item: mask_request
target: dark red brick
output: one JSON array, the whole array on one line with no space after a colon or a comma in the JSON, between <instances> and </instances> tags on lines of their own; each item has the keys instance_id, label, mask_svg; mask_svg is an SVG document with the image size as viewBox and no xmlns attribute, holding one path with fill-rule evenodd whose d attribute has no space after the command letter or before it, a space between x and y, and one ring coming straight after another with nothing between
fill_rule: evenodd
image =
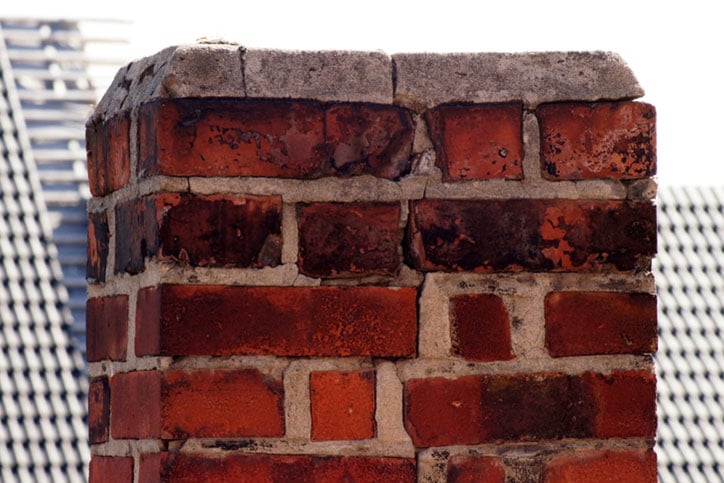
<instances>
[{"instance_id":1,"label":"dark red brick","mask_svg":"<svg viewBox=\"0 0 724 483\"><path fill-rule=\"evenodd\" d=\"M86 138L87 160L90 191L95 196L104 196L123 187L128 183L130 175L130 161L129 138L130 113L125 111L101 123L88 126L86 130Z\"/></svg>"},{"instance_id":2,"label":"dark red brick","mask_svg":"<svg viewBox=\"0 0 724 483\"><path fill-rule=\"evenodd\" d=\"M421 270L468 271L484 272L497 271L590 271L648 269L656 247L656 229L655 206L648 202L576 200L448 200L427 199L412 202L409 227L410 255L415 266Z\"/></svg>"},{"instance_id":3,"label":"dark red brick","mask_svg":"<svg viewBox=\"0 0 724 483\"><path fill-rule=\"evenodd\" d=\"M247 436L264 437L283 436L285 430L283 400L283 386L281 381L265 376L255 369L240 370L198 371L191 372L177 371L168 371L163 376L161 395L162 431L161 436L166 439L184 439L190 437L240 437Z\"/></svg>"},{"instance_id":4,"label":"dark red brick","mask_svg":"<svg viewBox=\"0 0 724 483\"><path fill-rule=\"evenodd\" d=\"M177 176L262 176L286 178L299 178L318 177L328 156L324 144L324 111L320 103L281 100L210 99L167 99L148 103L141 107L139 133L140 138L139 167L145 175L158 174Z\"/></svg>"},{"instance_id":5,"label":"dark red brick","mask_svg":"<svg viewBox=\"0 0 724 483\"><path fill-rule=\"evenodd\" d=\"M99 297L88 299L86 306L87 332L86 337L87 361L95 362L107 359L121 361L126 359L128 325L129 310L128 305L128 296L124 295Z\"/></svg>"},{"instance_id":6,"label":"dark red brick","mask_svg":"<svg viewBox=\"0 0 724 483\"><path fill-rule=\"evenodd\" d=\"M140 455L138 483L161 483L161 473L162 453L145 453Z\"/></svg>"},{"instance_id":7,"label":"dark red brick","mask_svg":"<svg viewBox=\"0 0 724 483\"><path fill-rule=\"evenodd\" d=\"M381 482L412 483L416 482L416 464L414 459L374 457L320 456L305 456L249 454L228 454L222 457L179 452L177 453L164 453L162 459L162 482L213 482L217 481L264 482L268 481L289 482L293 481L323 483L353 482L360 483L377 483Z\"/></svg>"},{"instance_id":8,"label":"dark red brick","mask_svg":"<svg viewBox=\"0 0 724 483\"><path fill-rule=\"evenodd\" d=\"M161 303L158 331L149 328L149 337L157 337L158 343L149 340L148 345L158 344L160 355L202 355L271 354L282 356L349 356L410 357L416 354L417 318L416 288L356 287L264 287L164 285L158 288L160 297L146 302L139 298L139 311L158 310L150 305Z\"/></svg>"},{"instance_id":9,"label":"dark red brick","mask_svg":"<svg viewBox=\"0 0 724 483\"><path fill-rule=\"evenodd\" d=\"M631 353L636 354L655 352L657 343L657 317L656 296L644 293L594 292L555 292L547 295L545 300L546 344L551 355L556 357L582 355Z\"/></svg>"},{"instance_id":10,"label":"dark red brick","mask_svg":"<svg viewBox=\"0 0 724 483\"><path fill-rule=\"evenodd\" d=\"M160 373L153 371L140 371L136 372L120 373L113 376L110 381L111 391L111 434L114 439L128 439L159 438L161 430L161 380Z\"/></svg>"},{"instance_id":11,"label":"dark red brick","mask_svg":"<svg viewBox=\"0 0 724 483\"><path fill-rule=\"evenodd\" d=\"M156 355L160 353L159 337L159 322L161 319L161 292L155 287L147 287L139 290L137 296L136 314L135 323L135 353L138 356L151 355Z\"/></svg>"},{"instance_id":12,"label":"dark red brick","mask_svg":"<svg viewBox=\"0 0 724 483\"><path fill-rule=\"evenodd\" d=\"M544 176L550 179L588 179L592 178L635 179L651 176L655 173L656 158L655 147L655 111L652 105L636 102L603 102L599 103L568 103L544 105L538 108L541 136L541 152Z\"/></svg>"},{"instance_id":13,"label":"dark red brick","mask_svg":"<svg viewBox=\"0 0 724 483\"><path fill-rule=\"evenodd\" d=\"M375 433L375 375L373 370L360 370L358 371L334 371L312 372L310 376L310 398L312 423L311 434L312 440L322 441L327 440L357 440L373 438Z\"/></svg>"},{"instance_id":14,"label":"dark red brick","mask_svg":"<svg viewBox=\"0 0 724 483\"><path fill-rule=\"evenodd\" d=\"M302 273L315 277L349 277L373 274L394 275L399 271L400 265L399 247L403 238L399 226L400 204L340 203L319 203L310 205L302 205L298 208L299 238L299 268Z\"/></svg>"},{"instance_id":15,"label":"dark red brick","mask_svg":"<svg viewBox=\"0 0 724 483\"><path fill-rule=\"evenodd\" d=\"M440 106L426 112L430 136L436 150L436 164L443 171L443 180L450 181L473 179L519 179L523 178L522 161L524 156L522 134L522 106L519 102L510 104L448 105Z\"/></svg>"},{"instance_id":16,"label":"dark red brick","mask_svg":"<svg viewBox=\"0 0 724 483\"><path fill-rule=\"evenodd\" d=\"M506 474L501 457L493 456L474 456L458 455L451 458L448 464L447 483L505 483Z\"/></svg>"},{"instance_id":17,"label":"dark red brick","mask_svg":"<svg viewBox=\"0 0 724 483\"><path fill-rule=\"evenodd\" d=\"M184 262L194 266L212 266L257 267L278 265L281 260L281 197L233 196L212 196L202 197L184 194L159 197L160 227L161 258Z\"/></svg>"},{"instance_id":18,"label":"dark red brick","mask_svg":"<svg viewBox=\"0 0 724 483\"><path fill-rule=\"evenodd\" d=\"M107 377L97 377L90 380L88 399L88 416L89 440L91 444L98 444L108 441L109 429L110 401L110 391L109 382Z\"/></svg>"},{"instance_id":19,"label":"dark red brick","mask_svg":"<svg viewBox=\"0 0 724 483\"><path fill-rule=\"evenodd\" d=\"M152 197L134 199L120 203L116 206L115 223L115 260L114 273L120 273L127 272L133 274L141 273L145 268L145 259L158 253L159 246L159 231L157 217L156 199Z\"/></svg>"},{"instance_id":20,"label":"dark red brick","mask_svg":"<svg viewBox=\"0 0 724 483\"><path fill-rule=\"evenodd\" d=\"M595 418L593 422L593 431L597 437L606 438L617 438L640 437L655 438L657 421L656 412L656 378L654 372L644 371L614 371L610 374L586 373L586 381L597 403L597 409Z\"/></svg>"},{"instance_id":21,"label":"dark red brick","mask_svg":"<svg viewBox=\"0 0 724 483\"><path fill-rule=\"evenodd\" d=\"M587 373L579 375L538 374L465 376L455 379L434 378L409 380L405 385L405 425L416 447L488 443L504 441L532 441L574 438L595 438L654 437L656 420L655 403L655 377L649 372L615 372L609 375Z\"/></svg>"},{"instance_id":22,"label":"dark red brick","mask_svg":"<svg viewBox=\"0 0 724 483\"><path fill-rule=\"evenodd\" d=\"M89 473L89 483L133 483L133 458L129 457L122 457L93 455L91 459Z\"/></svg>"},{"instance_id":23,"label":"dark red brick","mask_svg":"<svg viewBox=\"0 0 724 483\"><path fill-rule=\"evenodd\" d=\"M109 228L107 218L107 214L104 210L103 212L88 212L88 219L87 256L86 271L86 275L89 282L104 282L106 278L107 259L109 254Z\"/></svg>"},{"instance_id":24,"label":"dark red brick","mask_svg":"<svg viewBox=\"0 0 724 483\"><path fill-rule=\"evenodd\" d=\"M509 319L507 310L501 298L493 294L470 294L450 297L450 316L452 347L452 353L469 360L482 361L507 360L514 358L511 345Z\"/></svg>"},{"instance_id":25,"label":"dark red brick","mask_svg":"<svg viewBox=\"0 0 724 483\"><path fill-rule=\"evenodd\" d=\"M325 113L326 141L331 157L331 174L344 175L353 175L370 174L381 178L396 179L410 172L411 163L411 149L414 130L410 114L406 110L393 106L365 104L335 104L328 108Z\"/></svg>"},{"instance_id":26,"label":"dark red brick","mask_svg":"<svg viewBox=\"0 0 724 483\"><path fill-rule=\"evenodd\" d=\"M656 455L654 451L650 450L583 450L569 451L555 456L546 467L544 483L615 483L624 481L628 483L657 483L657 472Z\"/></svg>"}]
</instances>

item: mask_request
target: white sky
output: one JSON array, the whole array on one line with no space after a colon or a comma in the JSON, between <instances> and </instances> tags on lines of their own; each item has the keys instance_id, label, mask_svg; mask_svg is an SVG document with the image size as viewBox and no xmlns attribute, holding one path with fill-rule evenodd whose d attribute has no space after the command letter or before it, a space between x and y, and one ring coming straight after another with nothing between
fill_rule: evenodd
<instances>
[{"instance_id":1,"label":"white sky","mask_svg":"<svg viewBox=\"0 0 724 483\"><path fill-rule=\"evenodd\" d=\"M609 0L599 3L560 0L530 1L500 0L495 2L446 0L436 1L357 0L353 2L313 0L200 1L124 0L119 2L80 0L0 0L0 16L42 16L84 18L125 18L134 23L123 26L122 33L131 37L130 57L138 57L150 54L168 45L190 43L203 36L237 41L246 46L295 49L332 49L383 50L389 53L424 51L444 52L574 50L608 50L618 52L629 64L647 93L643 100L656 105L658 116L658 171L660 185L685 184L724 185L724 155L718 148L724 126L717 109L724 84L724 56L721 49L724 44L724 4L716 1L659 2L642 0Z\"/></svg>"}]
</instances>

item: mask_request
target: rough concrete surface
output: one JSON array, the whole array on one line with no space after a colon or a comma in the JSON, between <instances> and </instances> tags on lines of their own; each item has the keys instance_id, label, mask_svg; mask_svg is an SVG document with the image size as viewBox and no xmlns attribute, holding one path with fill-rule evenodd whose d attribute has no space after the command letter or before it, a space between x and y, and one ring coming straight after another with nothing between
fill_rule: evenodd
<instances>
[{"instance_id":1,"label":"rough concrete surface","mask_svg":"<svg viewBox=\"0 0 724 483\"><path fill-rule=\"evenodd\" d=\"M545 102L573 100L580 101L593 101L605 99L626 99L643 96L643 91L630 69L617 54L606 52L544 52L533 53L398 54L393 56L397 75L395 103L418 110L444 103L459 102L500 102L522 100L530 107Z\"/></svg>"},{"instance_id":2,"label":"rough concrete surface","mask_svg":"<svg viewBox=\"0 0 724 483\"><path fill-rule=\"evenodd\" d=\"M381 52L323 51L314 52L267 50L247 50L244 56L244 75L247 88L247 96L251 97L315 99L325 101L367 102L392 104L393 87L392 82L392 64L389 56Z\"/></svg>"}]
</instances>

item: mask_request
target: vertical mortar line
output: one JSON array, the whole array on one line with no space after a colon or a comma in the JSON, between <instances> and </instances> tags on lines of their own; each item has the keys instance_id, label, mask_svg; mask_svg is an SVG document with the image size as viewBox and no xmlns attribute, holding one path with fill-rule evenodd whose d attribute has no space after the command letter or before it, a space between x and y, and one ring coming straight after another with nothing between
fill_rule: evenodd
<instances>
[{"instance_id":1,"label":"vertical mortar line","mask_svg":"<svg viewBox=\"0 0 724 483\"><path fill-rule=\"evenodd\" d=\"M298 260L299 244L299 236L297 220L296 203L284 203L282 206L282 221L281 225L282 243L282 264L292 264L296 265Z\"/></svg>"},{"instance_id":2,"label":"vertical mortar line","mask_svg":"<svg viewBox=\"0 0 724 483\"><path fill-rule=\"evenodd\" d=\"M398 222L398 230L400 243L398 247L398 254L401 268L405 264L406 254L405 245L406 247L405 238L405 234L408 223L410 211L409 204L409 200L399 200L400 208L400 216Z\"/></svg>"},{"instance_id":3,"label":"vertical mortar line","mask_svg":"<svg viewBox=\"0 0 724 483\"><path fill-rule=\"evenodd\" d=\"M517 359L550 359L545 344L545 326L544 299L550 288L550 282L547 276L536 276L536 283L528 286L524 291L512 297L504 297L504 301L509 312L511 323L511 346ZM521 321L517 329L512 322L515 318Z\"/></svg>"},{"instance_id":4,"label":"vertical mortar line","mask_svg":"<svg viewBox=\"0 0 724 483\"><path fill-rule=\"evenodd\" d=\"M447 475L449 452L444 450L437 450L433 448L429 448L424 450L419 451L416 456L417 464L417 483L438 483L447 481Z\"/></svg>"},{"instance_id":5,"label":"vertical mortar line","mask_svg":"<svg viewBox=\"0 0 724 483\"><path fill-rule=\"evenodd\" d=\"M419 296L418 356L418 358L450 358L451 343L449 313L449 297L439 285L435 279L435 274L428 273L425 276Z\"/></svg>"},{"instance_id":6,"label":"vertical mortar line","mask_svg":"<svg viewBox=\"0 0 724 483\"><path fill-rule=\"evenodd\" d=\"M117 197L112 195L107 195L103 201L105 206L106 216L108 227L108 253L106 261L105 279L106 283L113 281L114 275L116 244L117 237L116 234L116 217Z\"/></svg>"},{"instance_id":7,"label":"vertical mortar line","mask_svg":"<svg viewBox=\"0 0 724 483\"><path fill-rule=\"evenodd\" d=\"M305 360L297 360L292 361L283 373L284 399L285 427L285 434L284 438L288 440L303 440L309 442L311 435L311 419L310 396L309 379L311 371Z\"/></svg>"},{"instance_id":8,"label":"vertical mortar line","mask_svg":"<svg viewBox=\"0 0 724 483\"><path fill-rule=\"evenodd\" d=\"M414 447L409 436L404 427L403 416L403 385L398 376L394 362L383 360L375 361L376 389L375 400L376 404L375 411L376 433L377 439L382 443L402 443L408 445L410 456L414 456Z\"/></svg>"},{"instance_id":9,"label":"vertical mortar line","mask_svg":"<svg viewBox=\"0 0 724 483\"><path fill-rule=\"evenodd\" d=\"M522 132L524 149L523 170L523 184L536 185L541 183L542 179L541 170L542 170L540 148L540 129L538 121L534 111L529 110L524 107Z\"/></svg>"},{"instance_id":10,"label":"vertical mortar line","mask_svg":"<svg viewBox=\"0 0 724 483\"><path fill-rule=\"evenodd\" d=\"M127 332L127 346L126 363L135 366L137 365L137 358L135 352L135 325L137 305L139 286L139 282L138 277L134 277L130 284L128 296L128 304L129 310Z\"/></svg>"}]
</instances>

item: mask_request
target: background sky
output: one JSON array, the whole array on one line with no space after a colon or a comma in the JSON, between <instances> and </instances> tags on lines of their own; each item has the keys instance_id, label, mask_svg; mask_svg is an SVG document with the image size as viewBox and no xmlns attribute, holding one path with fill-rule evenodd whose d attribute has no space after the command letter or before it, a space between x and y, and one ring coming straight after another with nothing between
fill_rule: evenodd
<instances>
[{"instance_id":1,"label":"background sky","mask_svg":"<svg viewBox=\"0 0 724 483\"><path fill-rule=\"evenodd\" d=\"M719 149L719 142L724 136L724 125L718 112L719 94L724 86L724 56L721 49L724 44L724 4L714 1L660 2L641 0L610 0L598 3L560 0L534 1L500 0L496 2L447 0L441 1L358 0L353 2L312 0L301 1L259 0L169 2L149 0L96 1L2 0L0 15L84 18L116 18L131 21L117 25L119 35L130 39L130 44L114 55L123 60L149 55L168 45L193 42L199 37L220 38L236 41L246 46L268 48L382 50L388 53L405 52L443 52L577 50L605 50L618 52L632 68L646 92L643 100L657 107L658 165L659 184L664 185L689 184L724 185L724 154Z\"/></svg>"}]
</instances>

